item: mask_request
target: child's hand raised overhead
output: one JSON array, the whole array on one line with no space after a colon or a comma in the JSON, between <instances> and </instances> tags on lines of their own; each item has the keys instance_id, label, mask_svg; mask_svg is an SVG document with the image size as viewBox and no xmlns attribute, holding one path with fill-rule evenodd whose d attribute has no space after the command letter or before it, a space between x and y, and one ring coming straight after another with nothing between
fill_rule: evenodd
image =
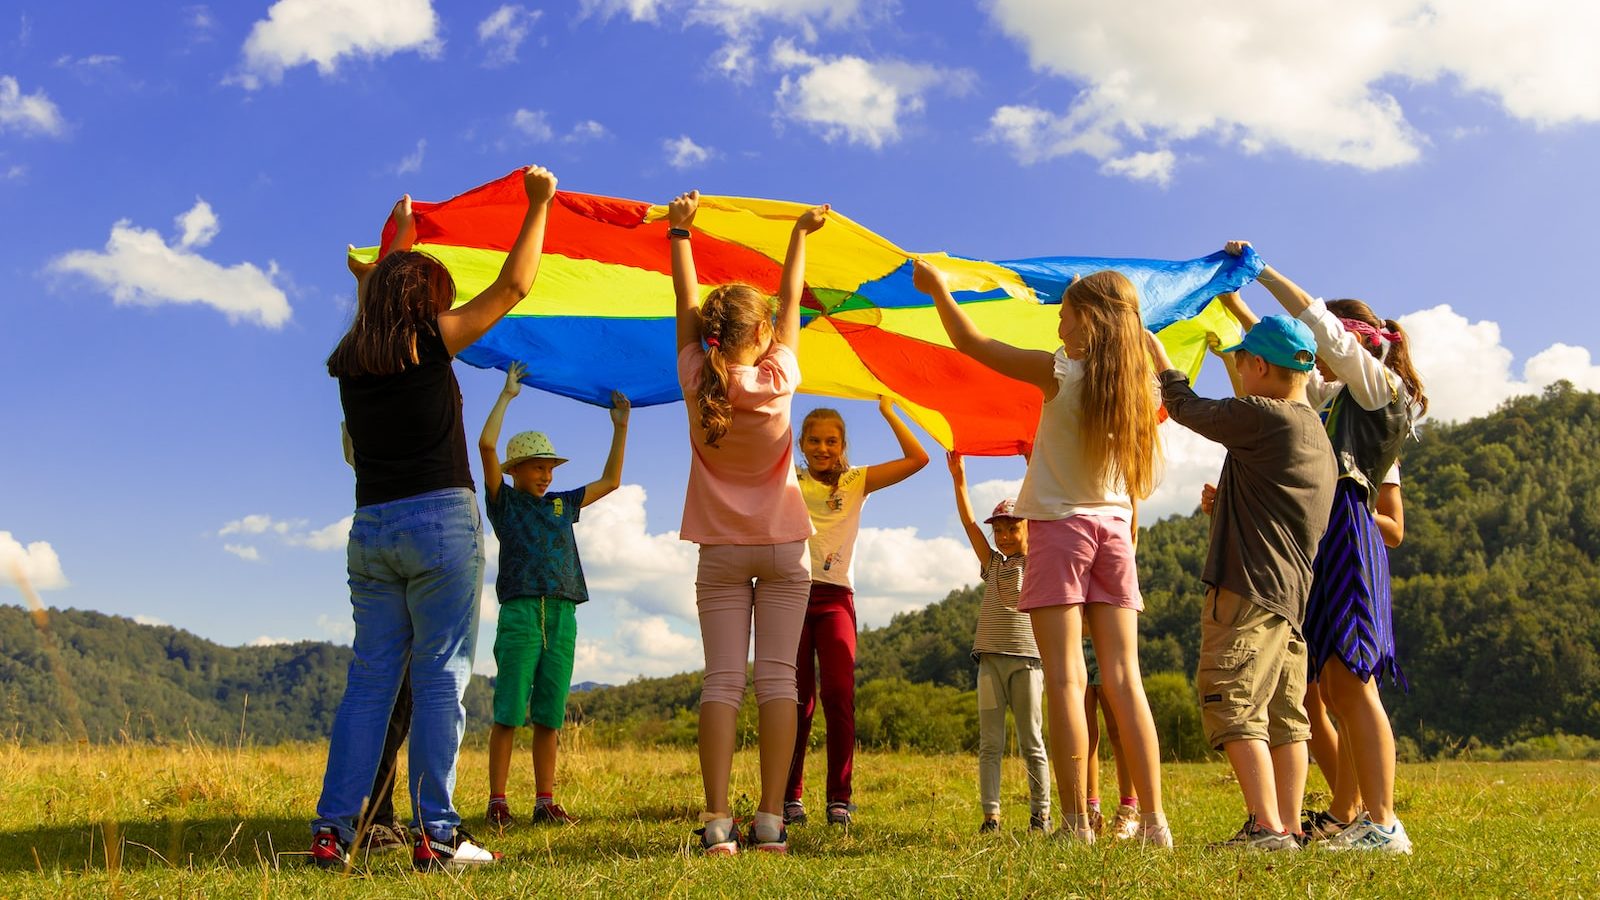
<instances>
[{"instance_id":1,"label":"child's hand raised overhead","mask_svg":"<svg viewBox=\"0 0 1600 900\"><path fill-rule=\"evenodd\" d=\"M825 222L831 209L829 203L812 208L801 214L797 219L794 226L796 230L812 233L820 229Z\"/></svg>"},{"instance_id":2,"label":"child's hand raised overhead","mask_svg":"<svg viewBox=\"0 0 1600 900\"><path fill-rule=\"evenodd\" d=\"M1233 240L1225 243L1224 251L1230 255L1235 256L1239 256L1243 254L1245 250L1251 247L1250 241Z\"/></svg>"},{"instance_id":3,"label":"child's hand raised overhead","mask_svg":"<svg viewBox=\"0 0 1600 900\"><path fill-rule=\"evenodd\" d=\"M1213 513L1217 491L1216 487L1213 484L1205 483L1202 488L1200 500L1200 509L1203 514L1210 515Z\"/></svg>"},{"instance_id":4,"label":"child's hand raised overhead","mask_svg":"<svg viewBox=\"0 0 1600 900\"><path fill-rule=\"evenodd\" d=\"M527 372L526 366L520 362L512 362L507 370L506 383L501 392L509 398L518 396L521 388L520 380Z\"/></svg>"},{"instance_id":5,"label":"child's hand raised overhead","mask_svg":"<svg viewBox=\"0 0 1600 900\"><path fill-rule=\"evenodd\" d=\"M699 196L697 189L677 195L668 205L668 221L670 227L687 229L691 226L698 208Z\"/></svg>"},{"instance_id":6,"label":"child's hand raised overhead","mask_svg":"<svg viewBox=\"0 0 1600 900\"><path fill-rule=\"evenodd\" d=\"M548 204L553 198L556 192L558 180L554 173L542 166L530 165L523 169L525 191L530 202L533 206Z\"/></svg>"},{"instance_id":7,"label":"child's hand raised overhead","mask_svg":"<svg viewBox=\"0 0 1600 900\"><path fill-rule=\"evenodd\" d=\"M914 260L913 271L913 283L915 288L922 292L930 295L940 290L948 290L943 273L925 260L919 258Z\"/></svg>"},{"instance_id":8,"label":"child's hand raised overhead","mask_svg":"<svg viewBox=\"0 0 1600 900\"><path fill-rule=\"evenodd\" d=\"M350 272L359 282L371 274L376 267L376 262L368 262L358 259L353 255L356 248L350 243L347 247L347 266Z\"/></svg>"},{"instance_id":9,"label":"child's hand raised overhead","mask_svg":"<svg viewBox=\"0 0 1600 900\"><path fill-rule=\"evenodd\" d=\"M964 479L965 475L964 464L964 457L957 451L952 450L947 452L946 457L950 473L955 477L959 479Z\"/></svg>"},{"instance_id":10,"label":"child's hand raised overhead","mask_svg":"<svg viewBox=\"0 0 1600 900\"><path fill-rule=\"evenodd\" d=\"M615 427L622 428L626 427L630 418L631 404L629 399L619 391L614 390L611 395L612 405L610 416Z\"/></svg>"},{"instance_id":11,"label":"child's hand raised overhead","mask_svg":"<svg viewBox=\"0 0 1600 900\"><path fill-rule=\"evenodd\" d=\"M396 234L390 246L391 251L396 250L408 250L414 245L417 235L416 224L412 208L412 200L408 194L403 194L394 206L391 212L391 219L396 225Z\"/></svg>"}]
</instances>

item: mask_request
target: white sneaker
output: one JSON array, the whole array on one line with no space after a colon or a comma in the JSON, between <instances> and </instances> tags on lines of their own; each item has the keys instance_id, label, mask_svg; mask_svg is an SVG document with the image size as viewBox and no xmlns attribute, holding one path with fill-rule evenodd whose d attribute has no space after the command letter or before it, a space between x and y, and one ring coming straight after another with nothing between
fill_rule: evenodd
<instances>
[{"instance_id":1,"label":"white sneaker","mask_svg":"<svg viewBox=\"0 0 1600 900\"><path fill-rule=\"evenodd\" d=\"M492 864L502 859L502 853L487 850L480 844L463 828L458 826L450 839L442 840L430 837L424 833L419 835L413 850L413 866L419 871L446 869L451 870Z\"/></svg>"},{"instance_id":2,"label":"white sneaker","mask_svg":"<svg viewBox=\"0 0 1600 900\"><path fill-rule=\"evenodd\" d=\"M1164 821L1155 825L1140 825L1138 832L1138 839L1143 845L1159 849L1173 849L1174 843L1168 823Z\"/></svg>"},{"instance_id":3,"label":"white sneaker","mask_svg":"<svg viewBox=\"0 0 1600 900\"><path fill-rule=\"evenodd\" d=\"M1412 843L1398 818L1390 829L1373 823L1369 818L1363 817L1360 821L1319 845L1330 851L1363 851L1410 855L1413 851Z\"/></svg>"},{"instance_id":4,"label":"white sneaker","mask_svg":"<svg viewBox=\"0 0 1600 900\"><path fill-rule=\"evenodd\" d=\"M727 856L736 855L739 849L735 827L732 817L713 813L701 813L699 817L703 827L694 832L701 837L702 849L706 856Z\"/></svg>"}]
</instances>

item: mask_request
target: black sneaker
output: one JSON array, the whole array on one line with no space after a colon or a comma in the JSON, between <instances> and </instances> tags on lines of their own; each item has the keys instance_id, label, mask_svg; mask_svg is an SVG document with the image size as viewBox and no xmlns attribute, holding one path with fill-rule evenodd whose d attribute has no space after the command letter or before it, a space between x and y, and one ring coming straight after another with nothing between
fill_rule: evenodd
<instances>
[{"instance_id":1,"label":"black sneaker","mask_svg":"<svg viewBox=\"0 0 1600 900\"><path fill-rule=\"evenodd\" d=\"M985 818L981 824L979 830L980 834L997 833L1001 827L998 819Z\"/></svg>"},{"instance_id":2,"label":"black sneaker","mask_svg":"<svg viewBox=\"0 0 1600 900\"><path fill-rule=\"evenodd\" d=\"M458 826L451 838L444 840L430 837L425 832L417 835L413 853L413 865L419 871L428 871L442 869L458 869L492 864L504 858L501 853L485 849L463 828Z\"/></svg>"},{"instance_id":3,"label":"black sneaker","mask_svg":"<svg viewBox=\"0 0 1600 900\"><path fill-rule=\"evenodd\" d=\"M748 830L745 845L759 852L778 854L788 854L787 830L786 826L781 826L775 839L763 840L759 838L757 826L752 822Z\"/></svg>"},{"instance_id":4,"label":"black sneaker","mask_svg":"<svg viewBox=\"0 0 1600 900\"><path fill-rule=\"evenodd\" d=\"M576 824L576 820L571 816L558 804L552 802L537 804L530 820L535 824L552 824L571 825Z\"/></svg>"},{"instance_id":5,"label":"black sneaker","mask_svg":"<svg viewBox=\"0 0 1600 900\"><path fill-rule=\"evenodd\" d=\"M1349 827L1349 823L1343 822L1333 817L1328 811L1320 811L1304 810L1302 818L1302 831L1307 838L1307 842L1324 841L1332 838L1345 830Z\"/></svg>"},{"instance_id":6,"label":"black sneaker","mask_svg":"<svg viewBox=\"0 0 1600 900\"><path fill-rule=\"evenodd\" d=\"M807 816L803 802L799 800L785 801L783 811L784 825L798 825L807 823Z\"/></svg>"},{"instance_id":7,"label":"black sneaker","mask_svg":"<svg viewBox=\"0 0 1600 900\"><path fill-rule=\"evenodd\" d=\"M1052 821L1048 814L1032 813L1030 816L1029 831L1049 834L1052 829Z\"/></svg>"},{"instance_id":8,"label":"black sneaker","mask_svg":"<svg viewBox=\"0 0 1600 900\"><path fill-rule=\"evenodd\" d=\"M853 813L856 809L853 803L835 801L828 804L826 810L827 824L832 825L841 825L848 826L852 823Z\"/></svg>"},{"instance_id":9,"label":"black sneaker","mask_svg":"<svg viewBox=\"0 0 1600 900\"><path fill-rule=\"evenodd\" d=\"M1277 832L1266 828L1258 823L1254 815L1250 815L1237 833L1227 840L1208 844L1209 849L1256 851L1263 852L1288 851L1297 851L1301 848L1293 835L1287 832Z\"/></svg>"},{"instance_id":10,"label":"black sneaker","mask_svg":"<svg viewBox=\"0 0 1600 900\"><path fill-rule=\"evenodd\" d=\"M329 826L318 827L314 834L313 843L310 854L311 862L320 868L332 870L345 870L351 865L347 845L339 836L337 830Z\"/></svg>"}]
</instances>

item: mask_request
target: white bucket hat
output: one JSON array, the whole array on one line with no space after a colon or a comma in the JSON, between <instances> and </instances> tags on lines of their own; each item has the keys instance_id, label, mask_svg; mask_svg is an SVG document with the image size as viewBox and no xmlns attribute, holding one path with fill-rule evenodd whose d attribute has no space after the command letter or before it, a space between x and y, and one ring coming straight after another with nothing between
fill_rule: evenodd
<instances>
[{"instance_id":1,"label":"white bucket hat","mask_svg":"<svg viewBox=\"0 0 1600 900\"><path fill-rule=\"evenodd\" d=\"M556 466L569 461L557 455L547 435L541 432L530 431L516 434L507 442L506 459L501 468L503 473L508 474L514 466L528 459L551 459Z\"/></svg>"}]
</instances>

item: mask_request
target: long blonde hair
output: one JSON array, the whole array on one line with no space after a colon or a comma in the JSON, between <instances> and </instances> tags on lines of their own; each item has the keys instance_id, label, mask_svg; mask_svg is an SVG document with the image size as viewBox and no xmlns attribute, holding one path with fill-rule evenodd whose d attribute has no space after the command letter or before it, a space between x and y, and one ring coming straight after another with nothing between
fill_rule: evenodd
<instances>
[{"instance_id":1,"label":"long blonde hair","mask_svg":"<svg viewBox=\"0 0 1600 900\"><path fill-rule=\"evenodd\" d=\"M715 446L731 427L733 410L727 394L727 353L754 344L759 339L762 323L770 326L773 314L772 299L750 285L735 283L717 287L707 295L700 307L700 338L707 343L699 388L696 399L706 444Z\"/></svg>"},{"instance_id":2,"label":"long blonde hair","mask_svg":"<svg viewBox=\"0 0 1600 900\"><path fill-rule=\"evenodd\" d=\"M1071 306L1083 335L1082 452L1101 479L1139 500L1150 495L1158 478L1160 446L1157 436L1158 421L1152 384L1154 375L1145 346L1137 289L1125 276L1113 271L1101 271L1080 279L1067 288L1062 301Z\"/></svg>"}]
</instances>

